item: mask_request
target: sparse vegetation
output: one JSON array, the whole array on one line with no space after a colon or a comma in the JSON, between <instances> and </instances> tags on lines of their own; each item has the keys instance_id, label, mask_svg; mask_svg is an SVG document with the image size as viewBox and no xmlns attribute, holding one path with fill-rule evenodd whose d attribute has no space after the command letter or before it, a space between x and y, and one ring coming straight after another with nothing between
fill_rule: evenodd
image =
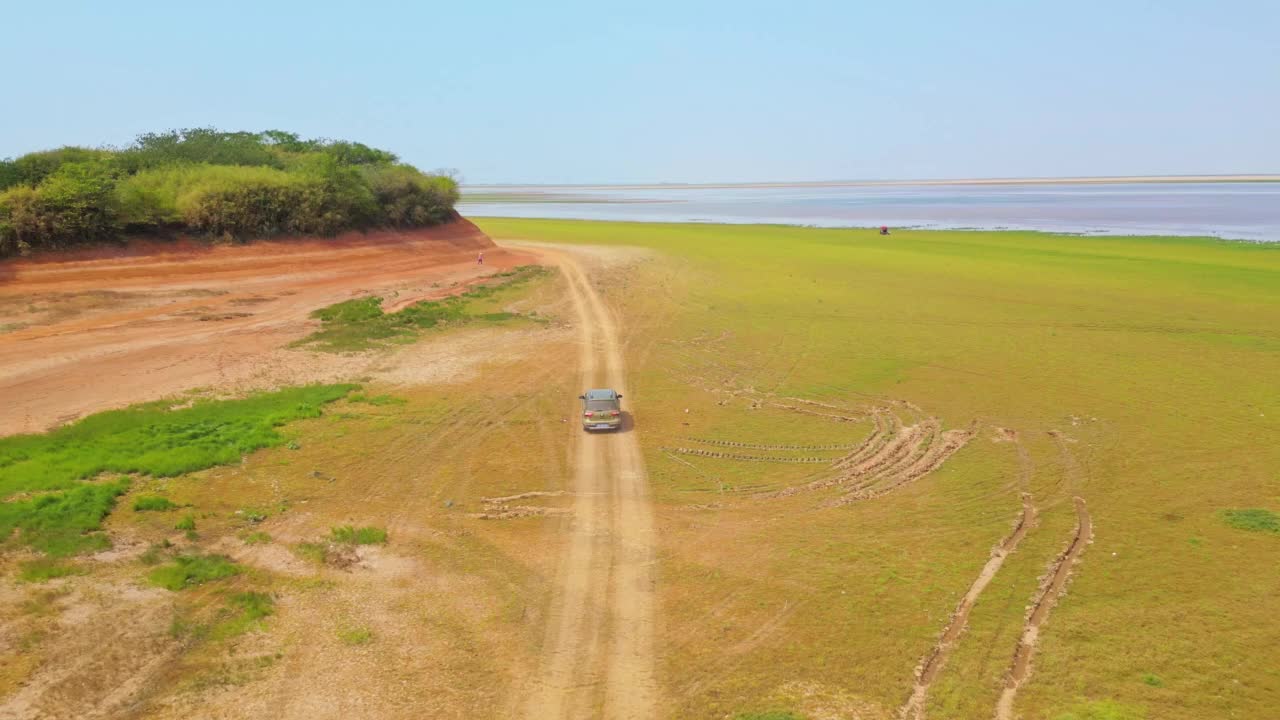
<instances>
[{"instance_id":1,"label":"sparse vegetation","mask_svg":"<svg viewBox=\"0 0 1280 720\"><path fill-rule=\"evenodd\" d=\"M372 641L373 637L371 630L363 626L359 627L339 628L338 635L339 639L345 644L350 645L361 645L366 644Z\"/></svg>"},{"instance_id":2,"label":"sparse vegetation","mask_svg":"<svg viewBox=\"0 0 1280 720\"><path fill-rule=\"evenodd\" d=\"M247 545L254 545L265 544L271 542L271 537L268 533L260 531L254 531L243 536L242 541Z\"/></svg>"},{"instance_id":3,"label":"sparse vegetation","mask_svg":"<svg viewBox=\"0 0 1280 720\"><path fill-rule=\"evenodd\" d=\"M355 393L348 397L349 401L355 403L363 403L378 406L386 406L403 405L407 403L405 399L385 394L374 396L368 396L363 393Z\"/></svg>"},{"instance_id":4,"label":"sparse vegetation","mask_svg":"<svg viewBox=\"0 0 1280 720\"><path fill-rule=\"evenodd\" d=\"M173 527L178 530L193 531L196 529L196 524L194 514L185 514Z\"/></svg>"},{"instance_id":5,"label":"sparse vegetation","mask_svg":"<svg viewBox=\"0 0 1280 720\"><path fill-rule=\"evenodd\" d=\"M261 627L264 619L274 614L274 598L265 592L240 592L231 597L229 607L232 616L222 620L215 625L209 635L214 639L227 639Z\"/></svg>"},{"instance_id":6,"label":"sparse vegetation","mask_svg":"<svg viewBox=\"0 0 1280 720\"><path fill-rule=\"evenodd\" d=\"M316 543L305 542L294 544L291 548L295 555L304 560L317 564L324 564L327 556L328 548L325 543Z\"/></svg>"},{"instance_id":7,"label":"sparse vegetation","mask_svg":"<svg viewBox=\"0 0 1280 720\"><path fill-rule=\"evenodd\" d=\"M178 507L175 504L166 498L157 496L139 496L133 503L133 511L140 512L165 511Z\"/></svg>"},{"instance_id":8,"label":"sparse vegetation","mask_svg":"<svg viewBox=\"0 0 1280 720\"><path fill-rule=\"evenodd\" d=\"M331 540L337 543L358 545L383 544L387 542L387 532L384 528L370 527L355 528L351 526L339 526L331 529Z\"/></svg>"},{"instance_id":9,"label":"sparse vegetation","mask_svg":"<svg viewBox=\"0 0 1280 720\"><path fill-rule=\"evenodd\" d=\"M1233 528L1255 532L1280 533L1280 515L1270 510L1258 508L1234 509L1223 511L1222 516L1225 522Z\"/></svg>"},{"instance_id":10,"label":"sparse vegetation","mask_svg":"<svg viewBox=\"0 0 1280 720\"><path fill-rule=\"evenodd\" d=\"M145 565L152 566L156 565L163 561L167 556L167 552L172 548L172 544L167 539L160 543L153 543L139 556L139 560Z\"/></svg>"},{"instance_id":11,"label":"sparse vegetation","mask_svg":"<svg viewBox=\"0 0 1280 720\"><path fill-rule=\"evenodd\" d=\"M26 562L20 564L19 578L22 582L37 583L53 579L82 574L86 572L83 568L63 562L44 558Z\"/></svg>"},{"instance_id":12,"label":"sparse vegetation","mask_svg":"<svg viewBox=\"0 0 1280 720\"><path fill-rule=\"evenodd\" d=\"M381 297L356 298L316 310L311 315L321 321L323 327L297 344L332 352L360 351L388 343L407 341L422 331L441 326L477 322L498 322L521 317L509 312L473 312L472 303L490 298L501 290L515 287L548 272L540 266L523 266L497 276L499 283L474 288L456 296L437 301L423 301L389 314L383 311Z\"/></svg>"},{"instance_id":13,"label":"sparse vegetation","mask_svg":"<svg viewBox=\"0 0 1280 720\"><path fill-rule=\"evenodd\" d=\"M286 131L226 132L203 128L142 135L123 149L65 147L0 161L0 256L114 240L126 235L180 233L244 240L283 234L332 235L349 229L426 226L448 221L458 197L457 183L451 177L420 172L391 153L353 142L303 139Z\"/></svg>"},{"instance_id":14,"label":"sparse vegetation","mask_svg":"<svg viewBox=\"0 0 1280 720\"><path fill-rule=\"evenodd\" d=\"M152 584L172 591L176 591L239 574L242 569L225 556L219 555L179 555L173 559L172 563L157 568L148 574L148 579Z\"/></svg>"},{"instance_id":15,"label":"sparse vegetation","mask_svg":"<svg viewBox=\"0 0 1280 720\"><path fill-rule=\"evenodd\" d=\"M804 720L803 716L787 711L768 711L760 713L741 713L735 716L735 720Z\"/></svg>"}]
</instances>

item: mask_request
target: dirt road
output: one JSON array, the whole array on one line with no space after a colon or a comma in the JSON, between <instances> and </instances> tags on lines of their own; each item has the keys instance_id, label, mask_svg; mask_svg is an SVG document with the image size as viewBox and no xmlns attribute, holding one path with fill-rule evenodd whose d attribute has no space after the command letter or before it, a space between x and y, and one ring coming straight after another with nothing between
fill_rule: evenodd
<instances>
[{"instance_id":1,"label":"dirt road","mask_svg":"<svg viewBox=\"0 0 1280 720\"><path fill-rule=\"evenodd\" d=\"M524 716L532 719L585 718L641 719L654 716L657 695L654 677L654 554L653 518L643 461L630 416L621 432L611 435L576 434L573 491L575 497L572 519L557 573L556 587L537 676L525 699ZM612 387L626 396L625 368L615 321L574 256L568 252L544 251L545 256L560 267L569 284L579 337L579 387Z\"/></svg>"}]
</instances>

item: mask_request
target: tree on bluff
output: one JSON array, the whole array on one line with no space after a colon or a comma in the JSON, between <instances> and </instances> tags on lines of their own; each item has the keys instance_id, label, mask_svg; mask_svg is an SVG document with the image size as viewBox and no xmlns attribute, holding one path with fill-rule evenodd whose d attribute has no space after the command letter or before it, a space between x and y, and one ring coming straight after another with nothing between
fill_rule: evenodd
<instances>
[{"instance_id":1,"label":"tree on bluff","mask_svg":"<svg viewBox=\"0 0 1280 720\"><path fill-rule=\"evenodd\" d=\"M207 127L145 134L124 149L67 147L0 161L0 256L116 239L125 235L181 233L247 239L284 234L333 235L346 230L382 227L416 227L449 221L459 193L455 179L444 175L427 174L400 162L395 154L356 142L301 138L287 131L225 132Z\"/></svg>"}]
</instances>

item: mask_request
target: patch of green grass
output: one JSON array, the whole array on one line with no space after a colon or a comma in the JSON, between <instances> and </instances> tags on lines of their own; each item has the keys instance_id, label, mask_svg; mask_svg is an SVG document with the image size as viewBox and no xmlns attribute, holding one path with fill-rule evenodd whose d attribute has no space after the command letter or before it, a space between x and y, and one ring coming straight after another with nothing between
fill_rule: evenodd
<instances>
[{"instance_id":1,"label":"patch of green grass","mask_svg":"<svg viewBox=\"0 0 1280 720\"><path fill-rule=\"evenodd\" d=\"M63 577L85 574L87 571L83 568L45 558L25 562L20 565L19 578L22 582L37 583Z\"/></svg>"},{"instance_id":2,"label":"patch of green grass","mask_svg":"<svg viewBox=\"0 0 1280 720\"><path fill-rule=\"evenodd\" d=\"M242 537L242 541L247 545L254 545L265 544L271 542L271 537L268 533L260 531L255 531L247 534Z\"/></svg>"},{"instance_id":3,"label":"patch of green grass","mask_svg":"<svg viewBox=\"0 0 1280 720\"><path fill-rule=\"evenodd\" d=\"M169 411L170 404L164 401L96 414L49 433L0 438L0 499L25 491L62 490L104 472L137 473L164 478L224 464L238 462L243 455L262 448L277 446L285 441L275 428L294 420L320 416L322 406L348 395L357 385L309 385L232 400L197 400L192 407Z\"/></svg>"},{"instance_id":4,"label":"patch of green grass","mask_svg":"<svg viewBox=\"0 0 1280 720\"><path fill-rule=\"evenodd\" d=\"M285 442L275 428L293 420L319 416L323 405L347 396L357 385L316 385L258 394L243 399L223 401L202 400L182 410L170 410L167 402L150 403L122 410L96 414L50 433L0 438L0 542L19 542L57 557L108 547L107 537L95 532L113 508L117 497L129 488L128 480L90 483L85 481L103 473L134 473L165 477L239 461L244 454ZM175 506L165 498L143 495L134 502L135 511L165 511Z\"/></svg>"},{"instance_id":5,"label":"patch of green grass","mask_svg":"<svg viewBox=\"0 0 1280 720\"><path fill-rule=\"evenodd\" d=\"M316 310L311 315L322 322L321 330L297 342L296 346L311 346L318 350L333 352L361 351L393 342L406 342L424 330L446 325L476 322L499 322L519 317L511 312L471 312L469 307L472 303L490 298L502 290L512 288L546 273L545 269L538 266L523 266L496 276L500 282L476 287L456 296L437 301L422 301L390 314L382 310L382 297L356 298Z\"/></svg>"},{"instance_id":6,"label":"patch of green grass","mask_svg":"<svg viewBox=\"0 0 1280 720\"><path fill-rule=\"evenodd\" d=\"M1162 679L1157 675L1146 673L1141 676L1141 681L1145 684L1152 687L1163 687L1164 684Z\"/></svg>"},{"instance_id":7,"label":"patch of green grass","mask_svg":"<svg viewBox=\"0 0 1280 720\"><path fill-rule=\"evenodd\" d=\"M194 531L196 528L195 518L193 514L188 513L179 520L174 526L175 529L189 531Z\"/></svg>"},{"instance_id":8,"label":"patch of green grass","mask_svg":"<svg viewBox=\"0 0 1280 720\"><path fill-rule=\"evenodd\" d=\"M242 569L226 557L219 555L183 555L174 558L172 563L155 569L148 576L148 580L153 584L172 591L176 591L239 574Z\"/></svg>"},{"instance_id":9,"label":"patch of green grass","mask_svg":"<svg viewBox=\"0 0 1280 720\"><path fill-rule=\"evenodd\" d=\"M17 542L42 551L53 557L63 557L83 552L104 549L110 545L105 535L97 531L103 518L113 509L117 497L127 491L129 483L126 479L114 482L82 485L63 492L43 494L30 499L0 503L0 538L7 538L6 542Z\"/></svg>"},{"instance_id":10,"label":"patch of green grass","mask_svg":"<svg viewBox=\"0 0 1280 720\"><path fill-rule=\"evenodd\" d=\"M345 644L350 645L361 645L369 643L373 640L373 634L368 628L364 627L339 628L338 635L339 639Z\"/></svg>"},{"instance_id":11,"label":"patch of green grass","mask_svg":"<svg viewBox=\"0 0 1280 720\"><path fill-rule=\"evenodd\" d=\"M332 541L337 543L361 545L374 544L386 544L388 535L384 528L370 527L355 528L351 526L332 527L331 534Z\"/></svg>"},{"instance_id":12,"label":"patch of green grass","mask_svg":"<svg viewBox=\"0 0 1280 720\"><path fill-rule=\"evenodd\" d=\"M136 498L133 504L134 511L139 512L166 511L178 506L165 497L147 495Z\"/></svg>"},{"instance_id":13,"label":"patch of green grass","mask_svg":"<svg viewBox=\"0 0 1280 720\"><path fill-rule=\"evenodd\" d=\"M211 629L210 636L214 639L227 639L262 626L262 620L274 613L274 599L270 594L259 592L245 592L234 594L230 600L230 608L234 613L233 617L222 620Z\"/></svg>"},{"instance_id":14,"label":"patch of green grass","mask_svg":"<svg viewBox=\"0 0 1280 720\"><path fill-rule=\"evenodd\" d=\"M1248 509L1230 509L1222 512L1223 521L1231 527L1243 530L1258 532L1280 533L1280 515L1270 510L1258 508Z\"/></svg>"}]
</instances>

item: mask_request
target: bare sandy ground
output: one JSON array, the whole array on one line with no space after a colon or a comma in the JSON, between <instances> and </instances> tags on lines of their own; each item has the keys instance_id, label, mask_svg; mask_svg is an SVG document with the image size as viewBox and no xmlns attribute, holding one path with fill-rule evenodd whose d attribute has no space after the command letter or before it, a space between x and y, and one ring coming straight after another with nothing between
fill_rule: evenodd
<instances>
[{"instance_id":1,"label":"bare sandy ground","mask_svg":"<svg viewBox=\"0 0 1280 720\"><path fill-rule=\"evenodd\" d=\"M0 435L41 431L91 413L173 395L192 388L251 389L323 380L349 373L358 359L320 358L282 348L316 329L311 310L368 293L382 295L391 311L415 301L457 294L478 277L532 261L531 255L498 248L469 221L459 220L439 228L233 246L204 246L189 242L135 245L120 251L93 251L0 263L0 397L4 398ZM483 250L486 263L478 265L475 256Z\"/></svg>"}]
</instances>

